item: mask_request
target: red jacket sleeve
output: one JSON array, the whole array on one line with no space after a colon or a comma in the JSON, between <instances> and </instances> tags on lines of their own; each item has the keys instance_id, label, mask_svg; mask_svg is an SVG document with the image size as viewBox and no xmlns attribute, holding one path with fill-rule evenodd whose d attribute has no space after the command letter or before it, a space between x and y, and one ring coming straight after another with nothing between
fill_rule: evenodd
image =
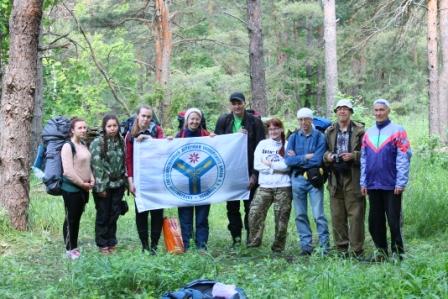
<instances>
[{"instance_id":1,"label":"red jacket sleeve","mask_svg":"<svg viewBox=\"0 0 448 299\"><path fill-rule=\"evenodd\" d=\"M160 139L164 138L164 133L162 128L160 127L162 126L157 125L156 130L156 138L159 139Z\"/></svg>"},{"instance_id":2,"label":"red jacket sleeve","mask_svg":"<svg viewBox=\"0 0 448 299\"><path fill-rule=\"evenodd\" d=\"M126 171L128 177L133 177L133 141L131 137L130 132L128 132L125 137L126 151L125 157Z\"/></svg>"}]
</instances>

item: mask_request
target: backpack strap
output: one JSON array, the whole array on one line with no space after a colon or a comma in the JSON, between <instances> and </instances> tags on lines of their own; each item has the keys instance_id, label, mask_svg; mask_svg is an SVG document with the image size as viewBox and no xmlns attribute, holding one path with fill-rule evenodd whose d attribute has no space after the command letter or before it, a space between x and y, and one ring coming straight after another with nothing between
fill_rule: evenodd
<instances>
[{"instance_id":1,"label":"backpack strap","mask_svg":"<svg viewBox=\"0 0 448 299\"><path fill-rule=\"evenodd\" d=\"M73 158L76 154L76 148L74 143L69 139L66 143L67 143L69 144L71 148Z\"/></svg>"}]
</instances>

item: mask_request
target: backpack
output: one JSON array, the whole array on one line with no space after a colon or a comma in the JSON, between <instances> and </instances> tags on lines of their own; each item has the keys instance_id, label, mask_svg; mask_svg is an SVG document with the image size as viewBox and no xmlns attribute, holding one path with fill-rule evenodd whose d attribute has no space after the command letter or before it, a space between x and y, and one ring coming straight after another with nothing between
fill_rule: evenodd
<instances>
[{"instance_id":1,"label":"backpack","mask_svg":"<svg viewBox=\"0 0 448 299\"><path fill-rule=\"evenodd\" d=\"M61 157L60 153L63 146L66 142L70 144L73 156L77 153L74 145L70 140L69 134L70 132L70 120L63 116L59 116L49 120L43 129L42 136L42 143L40 153L36 158L36 161L34 167L39 168L44 172L42 179L46 187L46 192L51 195L57 196L62 194L61 185L62 187L62 175L63 173ZM38 166L39 160L41 164Z\"/></svg>"},{"instance_id":2,"label":"backpack","mask_svg":"<svg viewBox=\"0 0 448 299\"><path fill-rule=\"evenodd\" d=\"M134 115L125 120L120 123L120 133L123 138L125 138L126 134L131 131L133 125L135 121L136 116Z\"/></svg>"},{"instance_id":3,"label":"backpack","mask_svg":"<svg viewBox=\"0 0 448 299\"><path fill-rule=\"evenodd\" d=\"M323 133L324 133L327 128L332 124L331 120L326 119L326 118L316 116L314 117L313 118L313 124L316 129Z\"/></svg>"},{"instance_id":4,"label":"backpack","mask_svg":"<svg viewBox=\"0 0 448 299\"><path fill-rule=\"evenodd\" d=\"M178 125L178 129L181 130L183 129L185 121L185 112L187 111L182 111L177 114ZM206 123L206 119L204 114L202 110L201 109L201 114L202 114L200 126L204 129L207 130Z\"/></svg>"},{"instance_id":5,"label":"backpack","mask_svg":"<svg viewBox=\"0 0 448 299\"><path fill-rule=\"evenodd\" d=\"M182 288L174 292L167 292L162 295L161 299L204 299L221 298L219 297L213 297L212 293L213 287L217 282L212 280L204 279L199 279L191 282L186 285ZM237 293L231 297L228 298L232 299L248 299L244 292L241 288L236 288Z\"/></svg>"},{"instance_id":6,"label":"backpack","mask_svg":"<svg viewBox=\"0 0 448 299\"><path fill-rule=\"evenodd\" d=\"M122 136L124 140L127 134L127 133L131 131L133 126L136 119L136 115L132 115L132 116L125 120L120 123L119 129L121 136ZM160 123L157 117L153 111L153 117L151 121L151 123L153 123L156 125L154 126L149 126L155 130L156 130L157 125L160 125ZM150 133L153 136L155 136L155 131Z\"/></svg>"}]
</instances>

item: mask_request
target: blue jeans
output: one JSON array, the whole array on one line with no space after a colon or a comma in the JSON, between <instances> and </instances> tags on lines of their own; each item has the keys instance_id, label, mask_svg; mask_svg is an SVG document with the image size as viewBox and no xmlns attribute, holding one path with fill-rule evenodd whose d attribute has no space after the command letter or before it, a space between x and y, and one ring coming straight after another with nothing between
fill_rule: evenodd
<instances>
[{"instance_id":1,"label":"blue jeans","mask_svg":"<svg viewBox=\"0 0 448 299\"><path fill-rule=\"evenodd\" d=\"M203 206L183 207L178 208L179 222L180 222L181 232L185 250L189 249L189 243L192 236L193 228L193 217L196 213L195 220L195 241L197 249L206 249L208 240L209 232L208 218L210 207L210 205L201 205Z\"/></svg>"},{"instance_id":2,"label":"blue jeans","mask_svg":"<svg viewBox=\"0 0 448 299\"><path fill-rule=\"evenodd\" d=\"M329 238L328 223L324 213L323 196L323 187L319 188L320 189L314 187L302 176L295 177L293 174L292 181L293 205L294 205L296 216L295 220L300 239L300 244L302 251L311 253L313 249L312 240L312 234L307 213L307 195L310 194L310 202L314 219L316 224L319 237L320 246L324 252L328 252L329 248Z\"/></svg>"}]
</instances>

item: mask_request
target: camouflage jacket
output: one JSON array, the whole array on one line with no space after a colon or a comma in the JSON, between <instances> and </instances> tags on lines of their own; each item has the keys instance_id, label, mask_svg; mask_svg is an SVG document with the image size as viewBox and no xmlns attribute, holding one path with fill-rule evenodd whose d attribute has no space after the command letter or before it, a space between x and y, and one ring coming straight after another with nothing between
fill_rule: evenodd
<instances>
[{"instance_id":1,"label":"camouflage jacket","mask_svg":"<svg viewBox=\"0 0 448 299\"><path fill-rule=\"evenodd\" d=\"M120 136L116 138L107 138L107 151L103 157L101 153L103 145L103 136L99 135L90 145L91 159L91 166L95 181L94 192L103 192L110 188L117 188L125 185L126 183L124 157L124 141L118 139Z\"/></svg>"}]
</instances>

